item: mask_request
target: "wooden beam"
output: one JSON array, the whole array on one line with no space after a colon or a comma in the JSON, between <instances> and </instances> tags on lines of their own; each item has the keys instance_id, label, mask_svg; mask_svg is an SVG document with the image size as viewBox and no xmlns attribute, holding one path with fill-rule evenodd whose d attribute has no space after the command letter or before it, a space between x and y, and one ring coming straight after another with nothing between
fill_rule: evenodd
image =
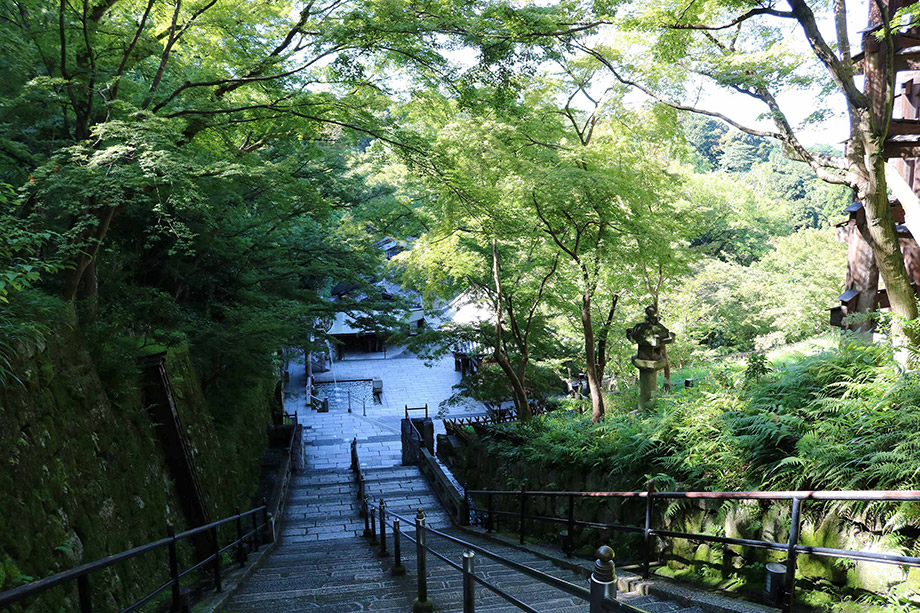
<instances>
[{"instance_id":1,"label":"wooden beam","mask_svg":"<svg viewBox=\"0 0 920 613\"><path fill-rule=\"evenodd\" d=\"M887 159L898 158L913 158L920 157L920 134L905 134L901 135L890 136L885 142L884 149L884 154Z\"/></svg>"},{"instance_id":2,"label":"wooden beam","mask_svg":"<svg viewBox=\"0 0 920 613\"><path fill-rule=\"evenodd\" d=\"M893 136L914 135L920 135L920 119L913 119L893 118L890 123L888 133L889 137Z\"/></svg>"},{"instance_id":3,"label":"wooden beam","mask_svg":"<svg viewBox=\"0 0 920 613\"><path fill-rule=\"evenodd\" d=\"M917 44L920 40L915 39L911 39L908 45L898 49L895 54L894 67L895 72L912 71L920 70L920 48ZM853 68L854 74L860 75L864 73L864 62L865 56L863 51L853 56ZM900 35L898 38L904 39Z\"/></svg>"}]
</instances>

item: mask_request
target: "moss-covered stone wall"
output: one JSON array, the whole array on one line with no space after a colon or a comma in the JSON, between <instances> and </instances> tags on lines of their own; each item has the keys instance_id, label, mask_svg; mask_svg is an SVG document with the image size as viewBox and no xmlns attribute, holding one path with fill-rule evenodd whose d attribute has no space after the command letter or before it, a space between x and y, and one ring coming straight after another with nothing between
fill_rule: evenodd
<instances>
[{"instance_id":1,"label":"moss-covered stone wall","mask_svg":"<svg viewBox=\"0 0 920 613\"><path fill-rule=\"evenodd\" d=\"M0 390L0 591L163 537L168 521L181 530L186 527L147 412L140 402L139 381L120 381L116 390L102 381L77 329L74 315L66 314L67 322L21 351L12 369L22 383L11 381ZM220 414L235 417L217 424L198 383L187 349L170 350L166 364L182 419L192 445L212 517L216 519L250 506L258 485L259 470L273 386L270 373L255 374L238 395L240 406ZM166 579L165 551L153 553L91 577L96 609L105 612L145 593ZM76 603L76 586L54 588L33 605L35 610L72 610ZM139 372L127 367L128 377Z\"/></svg>"},{"instance_id":2,"label":"moss-covered stone wall","mask_svg":"<svg viewBox=\"0 0 920 613\"><path fill-rule=\"evenodd\" d=\"M471 442L457 450L454 469L458 478L468 489L586 491L615 491L627 489L614 473L555 465L539 459L512 461L503 456L501 446L471 434ZM798 556L798 600L802 604L823 608L844 606L845 601L868 597L853 610L873 611L866 603L895 594L920 602L920 571L896 566L813 556ZM760 599L767 562L784 562L785 552L674 539L657 539L658 559L667 563L657 573ZM791 503L782 501L730 501L655 501L655 527L674 532L696 533L786 543L789 537ZM800 540L801 545L902 554L910 545L890 536L877 506L853 505L840 512L815 501L805 505ZM579 521L638 526L644 525L645 499L576 498L575 515ZM575 547L586 556L602 543L613 547L620 563L641 561L641 535L579 527L575 533ZM566 518L568 498L533 497L527 501L528 514ZM534 521L524 525L529 536L563 545L564 524ZM519 512L518 497L495 497L493 503L498 511ZM498 516L504 529L518 531L517 516ZM486 500L476 501L484 512Z\"/></svg>"}]
</instances>

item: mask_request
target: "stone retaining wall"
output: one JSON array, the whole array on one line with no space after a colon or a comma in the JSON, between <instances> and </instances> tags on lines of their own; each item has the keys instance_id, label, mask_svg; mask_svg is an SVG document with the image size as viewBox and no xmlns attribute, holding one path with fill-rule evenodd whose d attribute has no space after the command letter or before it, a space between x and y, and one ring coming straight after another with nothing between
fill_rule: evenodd
<instances>
[{"instance_id":1,"label":"stone retaining wall","mask_svg":"<svg viewBox=\"0 0 920 613\"><path fill-rule=\"evenodd\" d=\"M467 489L586 491L615 491L625 489L614 476L597 470L583 470L545 464L538 459L530 462L505 460L486 442L472 435L469 442L456 450L455 474ZM706 534L784 543L789 541L790 501L655 501L653 526L668 531ZM762 591L766 562L784 562L786 553L746 547L700 543L682 539L657 539L658 559L667 564L662 574L689 577L710 585L756 593ZM851 506L839 509L813 501L805 504L800 541L802 545L911 555L910 550L898 547L893 538L883 536L886 528L875 507ZM890 590L920 600L920 569L907 569L897 566L813 556L799 556L799 586L808 598L822 600L822 587L849 587L884 594ZM643 527L646 502L642 499L580 498L575 502L575 518L582 521ZM605 543L616 550L618 563L641 560L641 535L582 527L575 530L575 548L585 553ZM567 498L528 498L527 513L566 518ZM564 523L528 521L525 527L527 534L562 545ZM493 497L496 510L519 512L518 497ZM519 528L516 516L500 516L501 528L517 532ZM476 500L480 510L485 511L486 500Z\"/></svg>"}]
</instances>

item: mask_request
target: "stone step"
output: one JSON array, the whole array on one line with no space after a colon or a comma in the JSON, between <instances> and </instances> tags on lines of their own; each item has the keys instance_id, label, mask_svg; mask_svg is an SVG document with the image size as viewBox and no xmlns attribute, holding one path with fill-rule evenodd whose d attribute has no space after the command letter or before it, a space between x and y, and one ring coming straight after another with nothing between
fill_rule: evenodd
<instances>
[{"instance_id":1,"label":"stone step","mask_svg":"<svg viewBox=\"0 0 920 613\"><path fill-rule=\"evenodd\" d=\"M391 523L386 526L388 557L379 557L379 547L363 537L364 524L357 498L357 488L350 470L342 468L304 471L295 478L276 548L221 610L240 613L295 611L351 611L408 612L417 594L416 546L408 537L414 536L414 518L418 507L425 509L427 526L472 543L505 558L581 586L589 587L584 576L528 551L506 545L455 528L416 467L384 466L364 469L366 493L373 506L382 497L389 511L406 517L402 527L402 562L407 570L406 576L391 577L393 563L393 539ZM586 611L587 603L479 553L475 556L475 574L537 610L565 613ZM462 572L430 553L426 554L428 595L440 611L462 610ZM650 596L635 593L623 595L623 599L651 613L701 613L700 609L685 607ZM502 613L521 610L484 586L476 584L476 611ZM428 544L453 563L460 565L465 547L429 531Z\"/></svg>"}]
</instances>

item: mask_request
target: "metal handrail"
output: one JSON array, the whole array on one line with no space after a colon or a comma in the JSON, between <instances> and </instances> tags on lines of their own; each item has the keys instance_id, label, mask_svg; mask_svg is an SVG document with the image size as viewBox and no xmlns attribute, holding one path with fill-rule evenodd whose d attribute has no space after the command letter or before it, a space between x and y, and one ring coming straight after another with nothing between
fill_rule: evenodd
<instances>
[{"instance_id":1,"label":"metal handrail","mask_svg":"<svg viewBox=\"0 0 920 613\"><path fill-rule=\"evenodd\" d=\"M380 545L380 555L388 555L385 526L389 525L393 535L393 547L396 563L393 570L403 575L405 571L400 558L400 537L404 536L416 544L419 551L419 603L427 603L427 580L423 552L429 552L464 574L464 592L468 590L466 578L476 581L502 598L529 613L539 613L530 606L466 568L466 561L462 567L426 544L424 533L430 533L479 553L545 584L592 603L592 613L596 610L621 611L628 613L647 613L641 609L619 602L603 595L594 594L595 583L592 578L592 591L525 565L508 559L484 548L424 525L424 518L421 508L418 516L414 521L416 528L416 538L411 537L400 528L400 521L412 524L413 520L386 509L384 498L379 498ZM365 520L364 537L371 537L371 543L377 543L375 508L368 503L363 472L361 468L356 437L350 442L351 467L358 485L359 509ZM472 594L466 603L463 609L472 611Z\"/></svg>"},{"instance_id":2,"label":"metal handrail","mask_svg":"<svg viewBox=\"0 0 920 613\"><path fill-rule=\"evenodd\" d=\"M575 597L590 601L591 594L589 589L509 559L487 549L425 525L424 531L459 545L469 550L485 556L510 568ZM526 611L537 611L500 588L473 574L475 580L509 602ZM606 597L604 603L605 610L620 611L631 613L646 613L644 610ZM422 547L457 570L462 570L461 566L425 543ZM414 543L419 542L401 529L395 521L387 522L395 534L397 531ZM411 525L415 521L384 508L384 514Z\"/></svg>"},{"instance_id":3,"label":"metal handrail","mask_svg":"<svg viewBox=\"0 0 920 613\"><path fill-rule=\"evenodd\" d=\"M505 559L501 555L435 529L425 526L426 532L434 534L454 543L458 544L508 566L515 570L558 588L574 596L588 599L588 590L584 588L514 561ZM404 521L410 521L404 517L388 511L387 513ZM434 552L426 545L427 550Z\"/></svg>"},{"instance_id":4,"label":"metal handrail","mask_svg":"<svg viewBox=\"0 0 920 613\"><path fill-rule=\"evenodd\" d=\"M650 492L643 491L631 492L605 491L590 492L580 491L559 491L525 490L526 495L555 496L634 498L693 499L780 500L791 500L797 498L801 500L844 501L874 501L878 502L895 501L920 501L920 490L853 490L827 491L823 490L811 491L755 491L733 492ZM471 494L520 495L521 490L469 490Z\"/></svg>"},{"instance_id":5,"label":"metal handrail","mask_svg":"<svg viewBox=\"0 0 920 613\"><path fill-rule=\"evenodd\" d=\"M477 425L490 425L501 424L519 420L520 418L516 407L509 407L464 417L443 418L443 423L446 429L453 432L462 427ZM537 404L530 407L532 416L545 414L552 411L544 404Z\"/></svg>"},{"instance_id":6,"label":"metal handrail","mask_svg":"<svg viewBox=\"0 0 920 613\"><path fill-rule=\"evenodd\" d=\"M706 492L655 492L651 481L647 492L594 492L527 490L467 490L467 497L479 495L487 498L488 510L476 512L487 516L489 531L493 528L496 515L514 516L519 519L520 540L523 544L525 533L525 520L568 524L568 553L572 550L573 531L576 526L585 526L614 531L638 533L643 534L643 576L648 579L653 537L665 537L718 543L787 552L785 587L781 605L784 613L791 611L795 585L796 556L802 554L914 567L920 567L920 557L831 548L803 546L798 543L802 504L807 501L844 502L854 501L875 502L897 502L920 501L920 490L770 491ZM652 504L654 500L788 500L792 502L789 543L784 543L664 530L653 528ZM645 526L635 526L578 521L574 519L574 501L578 498L645 499ZM568 517L564 518L531 514L527 512L527 497L568 498ZM496 510L493 503L493 496L517 496L520 508L519 512Z\"/></svg>"},{"instance_id":7,"label":"metal handrail","mask_svg":"<svg viewBox=\"0 0 920 613\"><path fill-rule=\"evenodd\" d=\"M177 543L199 534L212 531L216 543L216 528L262 512L262 523L254 521L252 530L240 536L229 545L221 549L215 546L216 551L192 567L180 573L171 567L171 577L169 581L126 607L123 611L133 611L170 587L174 587L174 593L178 595L179 580L188 574L220 559L220 554L233 547L239 547L245 538L252 537L254 542L259 529L265 529L268 524L267 506L264 504L250 510L195 528L103 558L0 593L0 608L6 607L56 587L77 580L79 585L81 611L91 611L88 575L102 570L152 551L166 547L170 549L171 562L174 555L174 548ZM214 572L219 592L220 574L218 567Z\"/></svg>"}]
</instances>

